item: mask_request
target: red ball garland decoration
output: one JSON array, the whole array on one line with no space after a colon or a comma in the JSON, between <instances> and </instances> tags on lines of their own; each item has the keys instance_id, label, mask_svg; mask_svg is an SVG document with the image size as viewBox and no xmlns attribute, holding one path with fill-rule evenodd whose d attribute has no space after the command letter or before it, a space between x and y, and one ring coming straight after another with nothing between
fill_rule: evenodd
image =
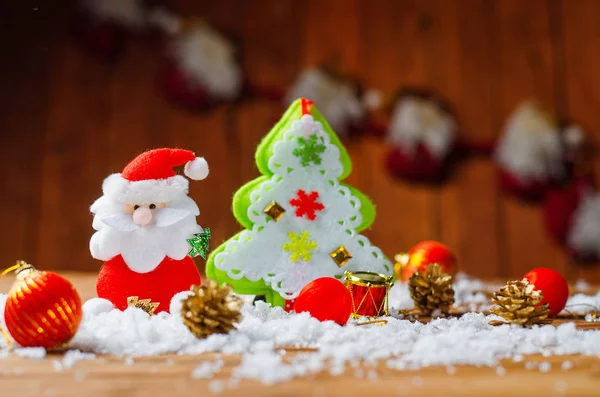
<instances>
[{"instance_id":1,"label":"red ball garland decoration","mask_svg":"<svg viewBox=\"0 0 600 397\"><path fill-rule=\"evenodd\" d=\"M64 347L75 334L82 319L82 310L81 299L73 285L65 278L53 272L39 271L24 262L20 261L11 270L17 270L16 281L9 292L4 310L5 322L9 333L18 344L24 347L43 347L47 349L54 349Z\"/></svg>"},{"instance_id":2,"label":"red ball garland decoration","mask_svg":"<svg viewBox=\"0 0 600 397\"><path fill-rule=\"evenodd\" d=\"M295 302L294 307L295 312L309 312L311 316L321 321L333 321L340 325L345 325L350 317L352 310L352 299L350 294L343 283L334 278L325 277L314 280L306 285L300 292Z\"/></svg>"},{"instance_id":3,"label":"red ball garland decoration","mask_svg":"<svg viewBox=\"0 0 600 397\"><path fill-rule=\"evenodd\" d=\"M447 274L455 275L457 268L457 261L456 257L448 247L441 243L434 241L423 241L414 246L406 255L402 255L405 263L401 263L397 272L397 277L406 282L418 270L425 271L428 265L436 263L440 265Z\"/></svg>"},{"instance_id":4,"label":"red ball garland decoration","mask_svg":"<svg viewBox=\"0 0 600 397\"><path fill-rule=\"evenodd\" d=\"M557 272L548 268L536 268L527 273L524 277L526 279L535 286L535 290L540 290L543 296L543 300L540 304L548 303L550 311L549 313L549 317L555 316L564 309L569 295L569 289L566 280Z\"/></svg>"}]
</instances>

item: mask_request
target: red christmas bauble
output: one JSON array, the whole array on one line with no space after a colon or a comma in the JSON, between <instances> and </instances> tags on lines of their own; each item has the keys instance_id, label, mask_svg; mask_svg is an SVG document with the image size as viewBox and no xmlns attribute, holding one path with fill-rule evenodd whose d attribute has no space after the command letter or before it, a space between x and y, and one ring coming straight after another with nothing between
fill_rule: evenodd
<instances>
[{"instance_id":1,"label":"red christmas bauble","mask_svg":"<svg viewBox=\"0 0 600 397\"><path fill-rule=\"evenodd\" d=\"M300 292L295 302L294 307L295 312L309 312L311 316L321 321L333 321L340 325L345 325L350 317L352 310L352 299L350 293L346 288L343 283L334 278L324 277L314 280L306 285Z\"/></svg>"},{"instance_id":2,"label":"red christmas bauble","mask_svg":"<svg viewBox=\"0 0 600 397\"><path fill-rule=\"evenodd\" d=\"M81 298L71 282L56 273L36 270L29 265L23 264L17 271L17 280L10 290L6 302L4 313L6 326L10 334L17 343L24 347L42 347L48 349L64 347L76 333L82 318Z\"/></svg>"},{"instance_id":3,"label":"red christmas bauble","mask_svg":"<svg viewBox=\"0 0 600 397\"><path fill-rule=\"evenodd\" d=\"M448 247L441 243L434 241L426 241L416 244L408 253L407 262L401 265L400 272L397 276L402 280L406 282L417 270L425 271L428 265L436 263L442 266L445 272L454 275L457 270L457 261L456 257Z\"/></svg>"},{"instance_id":4,"label":"red christmas bauble","mask_svg":"<svg viewBox=\"0 0 600 397\"><path fill-rule=\"evenodd\" d=\"M564 309L569 295L569 289L566 280L557 271L547 268L536 268L527 273L524 277L526 279L535 286L535 290L540 290L543 295L543 300L540 304L548 303L550 311L548 316L552 317L555 316Z\"/></svg>"}]
</instances>

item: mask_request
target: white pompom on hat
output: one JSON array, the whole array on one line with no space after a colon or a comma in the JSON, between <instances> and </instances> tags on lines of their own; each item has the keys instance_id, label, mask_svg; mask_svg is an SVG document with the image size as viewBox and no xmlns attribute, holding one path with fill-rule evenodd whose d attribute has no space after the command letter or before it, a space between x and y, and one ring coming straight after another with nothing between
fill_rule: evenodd
<instances>
[{"instance_id":1,"label":"white pompom on hat","mask_svg":"<svg viewBox=\"0 0 600 397\"><path fill-rule=\"evenodd\" d=\"M190 150L162 148L148 151L139 155L128 164L120 174L113 174L106 178L103 184L103 191L105 195L110 196L122 202L136 204L143 203L166 202L188 194L189 181L184 177L176 174L172 167L184 165L184 175L193 180L202 180L208 176L209 168L206 160L202 157L197 157Z\"/></svg>"}]
</instances>

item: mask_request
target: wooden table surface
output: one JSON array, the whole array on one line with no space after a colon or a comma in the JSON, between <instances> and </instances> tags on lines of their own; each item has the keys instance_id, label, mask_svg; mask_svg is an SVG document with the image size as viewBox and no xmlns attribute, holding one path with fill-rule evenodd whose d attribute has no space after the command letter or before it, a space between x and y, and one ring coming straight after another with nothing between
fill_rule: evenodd
<instances>
[{"instance_id":1,"label":"wooden table surface","mask_svg":"<svg viewBox=\"0 0 600 397\"><path fill-rule=\"evenodd\" d=\"M239 364L240 356L226 356L212 353L195 356L168 355L134 359L133 363L123 357L99 356L94 360L80 360L71 368L60 368L61 354L51 354L41 360L12 356L0 359L0 396L90 396L131 397L156 395L191 396L211 395L209 390L218 391L222 386L219 396L241 395L246 396L343 396L347 395L394 396L567 396L600 396L600 359L595 357L567 356L544 357L528 355L523 362L506 361L502 363L503 373L494 368L481 368L464 366L427 368L417 371L403 371L391 370L382 363L376 368L364 367L364 376L358 379L354 369L349 369L342 375L337 377L324 373L271 386L265 386L257 382L245 380L233 386L228 383L232 369ZM212 379L195 379L191 377L192 370L202 362L212 362L218 359L225 360L224 368ZM64 274L75 283L84 300L94 296L94 275ZM13 278L9 276L0 281L0 292L7 292ZM551 368L546 372L541 371L538 364L543 362L551 363ZM565 370L561 367L565 361L572 363L572 368ZM296 353L287 353L290 358Z\"/></svg>"}]
</instances>

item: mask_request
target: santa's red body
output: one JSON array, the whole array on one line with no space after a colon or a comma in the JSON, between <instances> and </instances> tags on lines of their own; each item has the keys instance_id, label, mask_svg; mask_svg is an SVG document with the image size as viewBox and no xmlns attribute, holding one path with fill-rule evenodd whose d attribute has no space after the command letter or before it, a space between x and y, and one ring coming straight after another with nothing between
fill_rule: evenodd
<instances>
[{"instance_id":1,"label":"santa's red body","mask_svg":"<svg viewBox=\"0 0 600 397\"><path fill-rule=\"evenodd\" d=\"M188 256L181 260L176 260L166 257L155 270L147 273L138 273L130 269L120 254L105 263L100 271L97 283L97 296L111 301L117 309L124 310L128 307L127 298L131 296L136 296L140 299L147 299L160 304L155 312L168 311L172 297L179 292L189 290L192 285L200 285L201 281L199 272L192 258Z\"/></svg>"}]
</instances>

